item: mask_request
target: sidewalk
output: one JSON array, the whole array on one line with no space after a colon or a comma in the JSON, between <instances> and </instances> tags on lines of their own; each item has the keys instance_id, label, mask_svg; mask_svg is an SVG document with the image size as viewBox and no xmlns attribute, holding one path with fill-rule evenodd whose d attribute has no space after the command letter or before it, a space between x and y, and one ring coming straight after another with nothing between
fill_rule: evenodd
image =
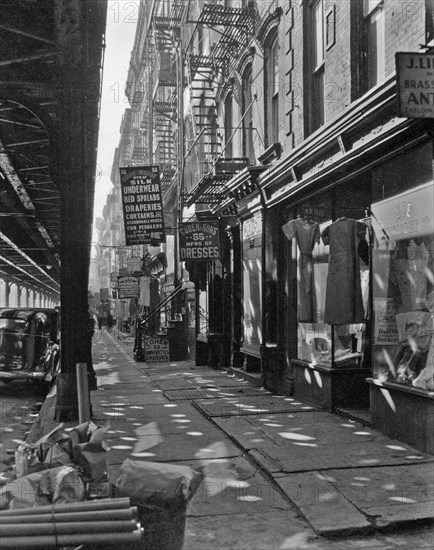
<instances>
[{"instance_id":1,"label":"sidewalk","mask_svg":"<svg viewBox=\"0 0 434 550\"><path fill-rule=\"evenodd\" d=\"M110 419L108 455L111 481L115 481L124 458L178 463L204 467L206 478L188 507L185 550L222 549L327 549L372 548L396 548L400 546L410 548L432 548L433 532L427 525L434 517L434 457L417 451L402 443L390 439L353 421L317 409L290 397L276 396L230 374L187 362L156 364L136 363L132 356L132 340L102 331L94 340L94 363L98 378L98 390L92 393L93 421L100 426ZM52 428L55 397L48 397L30 436L33 441ZM422 527L411 534L401 531L390 536L389 528L413 527L415 522L422 522ZM340 537L333 541L322 537Z\"/></svg>"}]
</instances>

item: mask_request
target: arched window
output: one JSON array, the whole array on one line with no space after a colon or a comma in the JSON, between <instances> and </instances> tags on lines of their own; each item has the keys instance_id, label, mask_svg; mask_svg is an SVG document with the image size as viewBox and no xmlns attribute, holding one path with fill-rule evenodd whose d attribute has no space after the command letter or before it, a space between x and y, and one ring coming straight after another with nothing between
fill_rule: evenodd
<instances>
[{"instance_id":1,"label":"arched window","mask_svg":"<svg viewBox=\"0 0 434 550\"><path fill-rule=\"evenodd\" d=\"M266 138L266 145L268 146L279 142L279 44L277 28L268 42L268 47L266 47L265 64L265 92L264 97L265 103L264 108L265 116Z\"/></svg>"},{"instance_id":2,"label":"arched window","mask_svg":"<svg viewBox=\"0 0 434 550\"><path fill-rule=\"evenodd\" d=\"M241 105L243 119L242 122L242 151L243 157L248 159L250 165L255 163L255 159L253 143L253 128L252 87L252 66L248 65L245 69L242 76Z\"/></svg>"},{"instance_id":3,"label":"arched window","mask_svg":"<svg viewBox=\"0 0 434 550\"><path fill-rule=\"evenodd\" d=\"M225 157L228 158L233 158L233 141L231 138L233 131L234 124L233 123L233 96L231 92L226 95L224 106L224 135Z\"/></svg>"}]
</instances>

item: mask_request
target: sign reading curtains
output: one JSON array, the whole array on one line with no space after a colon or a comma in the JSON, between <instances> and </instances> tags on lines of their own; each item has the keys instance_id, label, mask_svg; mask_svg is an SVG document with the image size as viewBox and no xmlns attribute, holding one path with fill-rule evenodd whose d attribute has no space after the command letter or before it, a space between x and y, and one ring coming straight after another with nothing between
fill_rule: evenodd
<instances>
[{"instance_id":1,"label":"sign reading curtains","mask_svg":"<svg viewBox=\"0 0 434 550\"><path fill-rule=\"evenodd\" d=\"M121 187L126 246L148 244L155 241L159 243L164 242L165 238L164 222L159 167L155 166L147 166L137 167L133 166L120 168Z\"/></svg>"}]
</instances>

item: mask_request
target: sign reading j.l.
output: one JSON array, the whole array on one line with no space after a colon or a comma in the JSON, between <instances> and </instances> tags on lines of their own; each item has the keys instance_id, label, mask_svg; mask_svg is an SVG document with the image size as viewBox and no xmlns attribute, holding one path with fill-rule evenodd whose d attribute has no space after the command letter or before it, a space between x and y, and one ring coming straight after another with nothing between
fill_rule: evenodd
<instances>
[{"instance_id":1,"label":"sign reading j.l.","mask_svg":"<svg viewBox=\"0 0 434 550\"><path fill-rule=\"evenodd\" d=\"M396 55L396 66L398 90L398 112L399 116L413 118L434 118L434 54L399 52Z\"/></svg>"},{"instance_id":2,"label":"sign reading j.l.","mask_svg":"<svg viewBox=\"0 0 434 550\"><path fill-rule=\"evenodd\" d=\"M191 222L179 224L179 241L180 257L182 261L189 261L193 260L202 261L214 260L219 259L220 254L219 247L219 231L217 222Z\"/></svg>"},{"instance_id":3,"label":"sign reading j.l.","mask_svg":"<svg viewBox=\"0 0 434 550\"><path fill-rule=\"evenodd\" d=\"M159 166L143 166L141 167L126 167L120 168L121 187L126 245L150 244L154 239L161 243L165 240L164 229L164 222L161 191Z\"/></svg>"}]
</instances>

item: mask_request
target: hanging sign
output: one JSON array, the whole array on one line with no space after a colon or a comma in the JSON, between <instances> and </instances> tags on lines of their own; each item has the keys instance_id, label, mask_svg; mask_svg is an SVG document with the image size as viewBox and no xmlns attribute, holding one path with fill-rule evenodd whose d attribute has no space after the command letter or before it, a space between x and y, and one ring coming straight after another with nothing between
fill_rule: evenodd
<instances>
[{"instance_id":1,"label":"hanging sign","mask_svg":"<svg viewBox=\"0 0 434 550\"><path fill-rule=\"evenodd\" d=\"M179 243L180 257L181 261L206 261L219 259L220 255L220 247L218 222L190 222L179 224Z\"/></svg>"},{"instance_id":2,"label":"hanging sign","mask_svg":"<svg viewBox=\"0 0 434 550\"><path fill-rule=\"evenodd\" d=\"M120 299L131 298L135 298L139 297L139 278L135 276L119 276L118 279L118 293Z\"/></svg>"},{"instance_id":3,"label":"hanging sign","mask_svg":"<svg viewBox=\"0 0 434 550\"><path fill-rule=\"evenodd\" d=\"M126 243L127 246L145 244L149 244L154 240L161 242L165 241L162 197L159 170L159 166L148 166L134 167L120 168L121 189Z\"/></svg>"},{"instance_id":4,"label":"hanging sign","mask_svg":"<svg viewBox=\"0 0 434 550\"><path fill-rule=\"evenodd\" d=\"M109 299L109 289L107 288L101 288L100 291L100 298L101 302L110 300Z\"/></svg>"},{"instance_id":5,"label":"hanging sign","mask_svg":"<svg viewBox=\"0 0 434 550\"><path fill-rule=\"evenodd\" d=\"M169 362L169 342L166 338L158 337L150 337L146 336L144 344L144 348L145 356L144 360L148 363L163 362Z\"/></svg>"},{"instance_id":6,"label":"hanging sign","mask_svg":"<svg viewBox=\"0 0 434 550\"><path fill-rule=\"evenodd\" d=\"M127 268L128 272L137 272L141 271L142 263L142 258L138 257L129 257L131 258L127 258Z\"/></svg>"},{"instance_id":7,"label":"hanging sign","mask_svg":"<svg viewBox=\"0 0 434 550\"><path fill-rule=\"evenodd\" d=\"M397 52L396 55L396 66L398 90L398 116L413 118L434 118L434 54Z\"/></svg>"}]
</instances>

